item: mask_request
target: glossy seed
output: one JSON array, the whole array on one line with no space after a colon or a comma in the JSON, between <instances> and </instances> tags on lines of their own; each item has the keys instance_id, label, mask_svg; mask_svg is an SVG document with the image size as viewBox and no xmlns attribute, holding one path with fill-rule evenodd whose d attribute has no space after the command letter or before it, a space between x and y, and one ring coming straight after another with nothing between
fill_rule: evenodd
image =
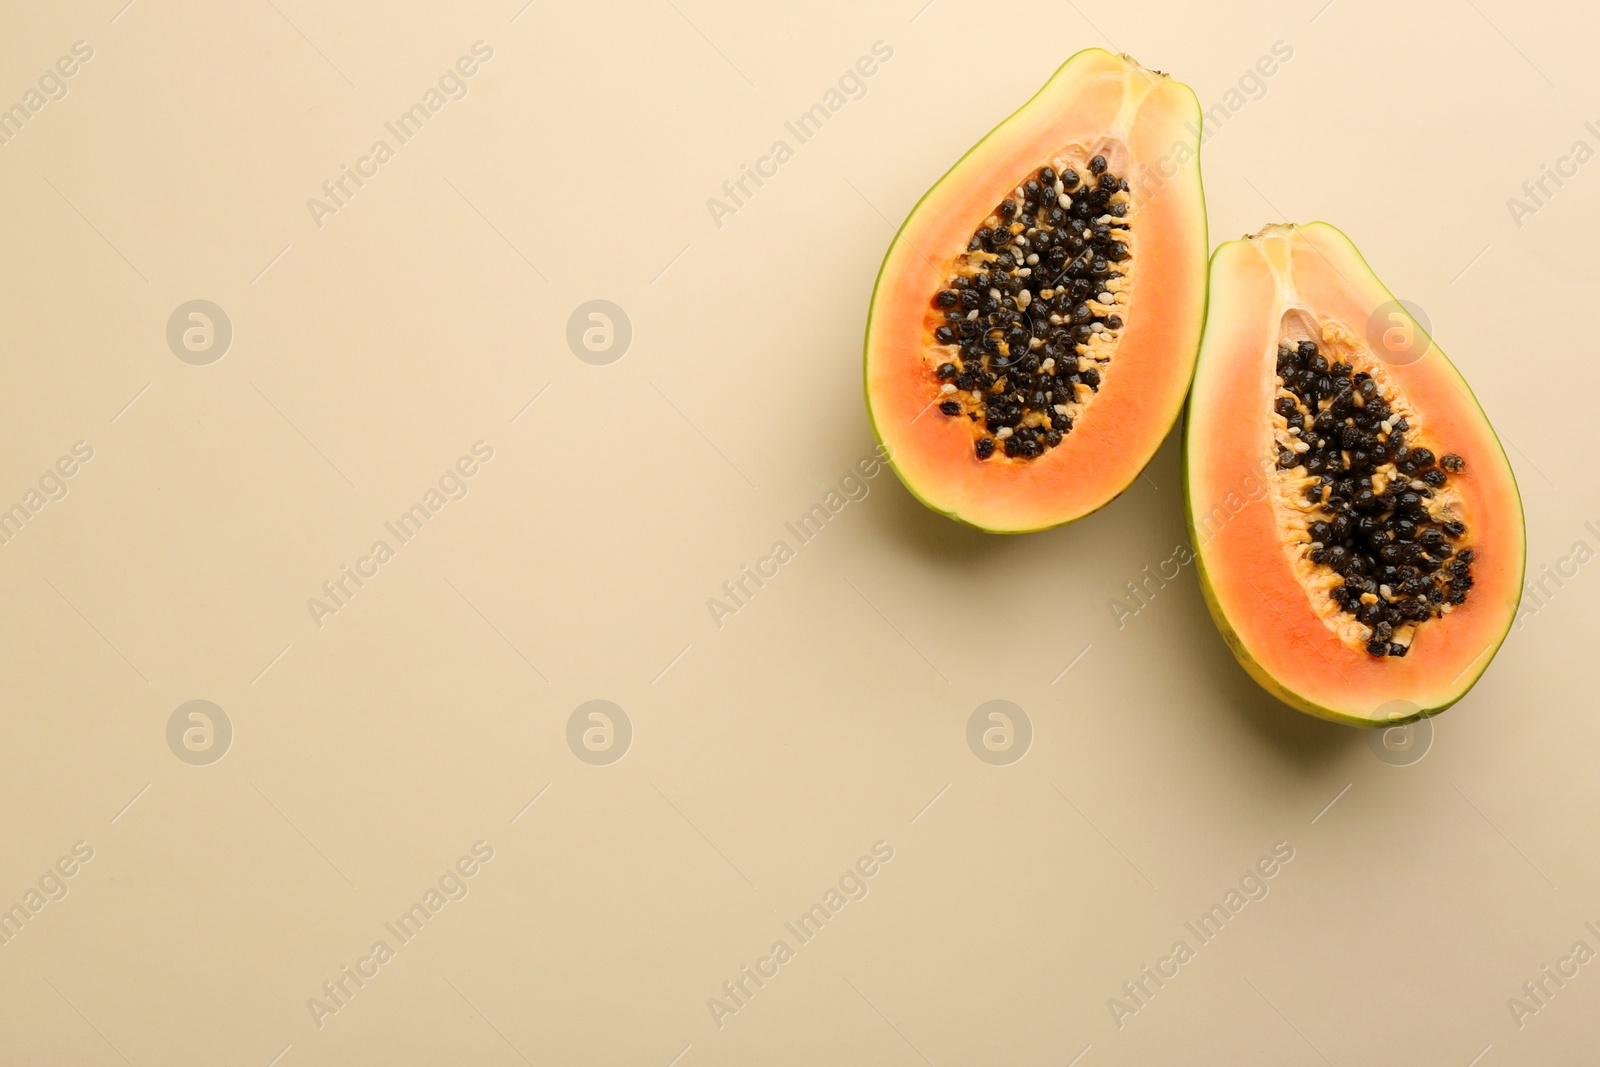
<instances>
[{"instance_id":1,"label":"glossy seed","mask_svg":"<svg viewBox=\"0 0 1600 1067\"><path fill-rule=\"evenodd\" d=\"M937 344L960 344L960 362L937 362L935 372L945 394L960 389L971 405L946 400L940 408L948 414L965 413L981 432L974 445L981 459L1002 448L1008 456L1029 460L1060 444L1073 425L1066 405L1079 400L1077 384L1099 390L1102 366L1115 354L1115 347L1096 341L1097 360L1080 365L1076 347L1124 327L1115 289L1132 254L1127 205L1111 198L1129 187L1101 155L1089 161L1090 185L1072 168L1041 167L1026 178L973 233L968 254L957 260L953 274L931 299L948 321L933 330Z\"/></svg>"},{"instance_id":2,"label":"glossy seed","mask_svg":"<svg viewBox=\"0 0 1600 1067\"><path fill-rule=\"evenodd\" d=\"M1366 627L1367 651L1376 656L1405 656L1411 643L1392 640L1400 622L1423 624L1449 606L1464 603L1473 584L1471 547L1453 545L1469 536L1466 524L1443 513L1435 495L1465 466L1459 454L1447 453L1437 459L1430 449L1407 442L1408 422L1394 414L1374 378L1307 340L1279 345L1273 366L1284 393L1273 399L1272 412L1282 418L1276 463L1289 477L1314 479L1295 495L1307 501L1305 559L1344 578L1327 593L1336 606Z\"/></svg>"}]
</instances>

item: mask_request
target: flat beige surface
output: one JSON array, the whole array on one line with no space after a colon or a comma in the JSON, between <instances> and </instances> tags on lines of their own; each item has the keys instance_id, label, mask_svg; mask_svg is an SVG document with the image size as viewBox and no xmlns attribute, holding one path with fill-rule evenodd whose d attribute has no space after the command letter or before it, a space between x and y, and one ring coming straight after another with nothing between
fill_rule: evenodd
<instances>
[{"instance_id":1,"label":"flat beige surface","mask_svg":"<svg viewBox=\"0 0 1600 1067\"><path fill-rule=\"evenodd\" d=\"M30 516L0 549L4 694L0 906L21 905L0 948L0 1064L941 1064L1579 1065L1596 1063L1600 1015L1600 943L1593 617L1600 595L1592 318L1600 277L1600 83L1593 7L1576 3L966 4L945 0L798 7L682 1L323 5L298 0L38 2L8 4L0 37L0 107L40 105L0 149L0 505ZM849 478L873 446L858 390L869 287L892 231L932 180L1078 48L1107 45L1188 80L1216 117L1203 155L1213 243L1282 219L1328 218L1346 229L1396 293L1421 305L1504 435L1526 499L1532 578L1558 573L1474 692L1386 763L1365 734L1301 717L1258 691L1218 640L1188 568L1120 628L1110 603L1185 539L1175 440L1122 500L1075 527L1006 540L982 536L924 511L888 473ZM991 699L1019 705L1018 761L992 766L968 748L968 718ZM730 615L707 605L784 540L794 553ZM707 206L781 139L793 150L740 205ZM213 301L233 328L226 352L184 313L169 347L168 318L192 299ZM784 527L837 490L838 514L807 544ZM834 90L838 109L804 145L784 126ZM1188 928L1240 885L1236 912L1209 942ZM1548 167L1567 176L1521 212L1506 203ZM789 927L817 903L831 918L809 941ZM427 120L403 141L386 127L420 102ZM620 307L623 317L567 323L591 299ZM427 523L405 540L386 527L419 503ZM1268 79L1250 73L1279 41L1293 53ZM881 42L871 77L845 78Z\"/></svg>"}]
</instances>

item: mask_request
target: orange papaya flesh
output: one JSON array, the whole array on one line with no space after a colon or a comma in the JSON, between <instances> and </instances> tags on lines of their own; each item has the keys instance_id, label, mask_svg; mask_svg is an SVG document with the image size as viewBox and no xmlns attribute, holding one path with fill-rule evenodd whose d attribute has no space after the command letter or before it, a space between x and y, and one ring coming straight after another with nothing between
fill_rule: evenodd
<instances>
[{"instance_id":1,"label":"orange papaya flesh","mask_svg":"<svg viewBox=\"0 0 1600 1067\"><path fill-rule=\"evenodd\" d=\"M1199 165L1200 106L1190 88L1127 58L1091 48L1068 59L1038 94L961 158L912 210L886 254L872 297L865 343L865 385L869 417L894 469L913 494L936 511L990 532L1023 532L1070 522L1098 510L1128 487L1147 464L1178 417L1193 371L1205 310L1207 234Z\"/></svg>"},{"instance_id":2,"label":"orange papaya flesh","mask_svg":"<svg viewBox=\"0 0 1600 1067\"><path fill-rule=\"evenodd\" d=\"M1326 223L1270 226L1257 235L1221 245L1212 258L1207 321L1184 430L1184 469L1187 512L1202 588L1213 619L1241 665L1269 692L1303 712L1356 725L1388 725L1436 714L1459 700L1485 671L1516 617L1525 566L1525 532L1519 492L1499 439L1464 380L1422 327L1379 280L1347 237Z\"/></svg>"}]
</instances>

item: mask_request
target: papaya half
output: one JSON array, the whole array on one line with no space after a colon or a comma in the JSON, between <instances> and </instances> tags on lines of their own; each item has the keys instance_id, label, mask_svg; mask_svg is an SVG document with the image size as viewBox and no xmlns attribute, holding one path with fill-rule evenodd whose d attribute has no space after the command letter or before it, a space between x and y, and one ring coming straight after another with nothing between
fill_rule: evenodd
<instances>
[{"instance_id":1,"label":"papaya half","mask_svg":"<svg viewBox=\"0 0 1600 1067\"><path fill-rule=\"evenodd\" d=\"M893 468L911 492L930 508L985 531L1024 532L1069 522L1094 512L1125 490L1147 464L1178 417L1192 376L1205 315L1207 231L1199 162L1201 118L1198 100L1188 87L1125 57L1090 48L1071 57L1039 92L962 157L916 204L887 251L872 296L865 339L865 387L869 417Z\"/></svg>"},{"instance_id":2,"label":"papaya half","mask_svg":"<svg viewBox=\"0 0 1600 1067\"><path fill-rule=\"evenodd\" d=\"M1184 430L1185 505L1203 593L1214 620L1241 665L1278 699L1313 715L1357 725L1392 725L1433 715L1458 701L1484 672L1515 620L1525 567L1525 532L1518 486L1496 433L1462 377L1404 305L1396 301L1346 236L1327 223L1272 225L1253 236L1220 245L1211 261L1207 321Z\"/></svg>"}]
</instances>

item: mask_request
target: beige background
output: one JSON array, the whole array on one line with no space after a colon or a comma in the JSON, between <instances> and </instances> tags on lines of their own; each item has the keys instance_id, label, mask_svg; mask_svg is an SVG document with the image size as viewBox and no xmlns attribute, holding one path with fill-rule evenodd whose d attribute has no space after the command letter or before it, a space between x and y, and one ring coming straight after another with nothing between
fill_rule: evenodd
<instances>
[{"instance_id":1,"label":"beige background","mask_svg":"<svg viewBox=\"0 0 1600 1067\"><path fill-rule=\"evenodd\" d=\"M94 855L0 952L0 1064L344 1064L1592 1064L1600 1033L1600 964L1589 964L1519 1029L1506 1002L1600 926L1593 629L1600 574L1571 558L1600 547L1600 480L1593 471L1599 163L1588 163L1519 227L1506 202L1600 126L1593 8L1575 3L966 4L942 0L781 8L694 0L327 5L291 0L11 3L0 40L0 106L10 107L80 39L94 55L1 151L0 508L19 502L78 440L95 454L0 552L4 697L0 906L10 907L80 840ZM1074 527L1009 540L983 536L926 512L885 472L719 629L706 606L872 448L858 387L864 309L887 239L926 186L1076 49L1110 46L1183 78L1224 117L1203 150L1213 243L1282 219L1326 218L1344 227L1395 291L1423 307L1506 439L1526 500L1531 564L1576 572L1520 628L1415 764L1385 763L1362 733L1308 719L1271 701L1233 664L1186 569L1119 630L1109 602L1184 539L1175 441L1118 503ZM479 840L495 858L320 1029L307 1004ZM320 629L305 602L356 560L478 440L494 459ZM306 205L480 39L494 57L320 229ZM881 39L893 58L737 212L716 225L706 204ZM235 336L220 362L182 363L164 338L174 308L197 297L223 307ZM619 704L634 729L625 759L595 767L567 747L567 719L592 698ZM993 698L1019 704L1034 734L1021 761L993 767L967 747L968 716ZM221 706L235 733L224 759L194 767L167 746L168 717L193 698ZM567 318L591 298L623 308L634 336L620 361L591 366L567 348ZM894 855L809 945L784 929L880 840ZM1295 855L1211 945L1185 931L1281 840ZM1196 957L1118 1029L1106 1002L1183 937ZM796 955L720 1029L706 1003L783 937ZM1260 84L1247 73L1280 40L1294 56Z\"/></svg>"}]
</instances>

